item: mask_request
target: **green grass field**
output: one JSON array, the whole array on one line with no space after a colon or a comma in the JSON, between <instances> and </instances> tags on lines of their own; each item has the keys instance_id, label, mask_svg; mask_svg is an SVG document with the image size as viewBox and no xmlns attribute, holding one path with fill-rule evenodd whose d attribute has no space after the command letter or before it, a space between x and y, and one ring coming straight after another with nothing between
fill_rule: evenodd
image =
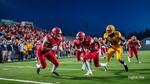
<instances>
[{"instance_id":1,"label":"green grass field","mask_svg":"<svg viewBox=\"0 0 150 84\"><path fill-rule=\"evenodd\" d=\"M111 63L110 64L109 69L106 73L103 68L95 68L93 64L90 66L92 66L93 74L91 77L87 77L83 75L87 72L84 71L81 71L81 62L76 62L76 60L73 56L73 58L67 58L59 59L60 63L60 65L57 70L62 75L59 77L57 77L49 71L51 71L51 66L48 60L47 63L47 68L41 71L39 77L36 73L36 68L35 66L36 62L34 61L17 62L11 63L6 63L0 64L0 84L43 84L67 84L109 84L134 84L148 84L150 81L150 51L140 51L139 54L139 56L142 62L141 64L138 64L136 59L134 56L131 60L131 63L128 63L127 60L127 54L124 54L123 57L125 61L126 62L127 62L129 68L129 72L125 72L123 67L120 63L116 61L116 58L112 59ZM102 58L101 57L101 62L105 62L106 61ZM29 82L27 81L37 81L35 82Z\"/></svg>"}]
</instances>

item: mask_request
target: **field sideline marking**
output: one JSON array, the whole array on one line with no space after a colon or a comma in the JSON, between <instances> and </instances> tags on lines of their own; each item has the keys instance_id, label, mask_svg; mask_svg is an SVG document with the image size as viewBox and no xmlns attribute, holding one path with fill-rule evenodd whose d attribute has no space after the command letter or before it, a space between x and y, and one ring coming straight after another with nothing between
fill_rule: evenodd
<instances>
[{"instance_id":1,"label":"field sideline marking","mask_svg":"<svg viewBox=\"0 0 150 84\"><path fill-rule=\"evenodd\" d=\"M6 70L10 70L7 68L20 68L18 69L27 68L35 68L37 67L27 66L2 66L8 69ZM79 67L78 69L76 68L77 69L73 68L75 69L69 68L58 68L58 70L65 70L66 71L67 70L78 71L76 70L81 71L81 69ZM95 71L97 70L93 70L91 71ZM5 69L4 68L4 70L5 70Z\"/></svg>"},{"instance_id":2,"label":"field sideline marking","mask_svg":"<svg viewBox=\"0 0 150 84\"><path fill-rule=\"evenodd\" d=\"M19 82L29 83L38 84L53 84L55 83L51 83L41 82L35 81L25 80L13 79L4 78L0 78L0 80L12 81Z\"/></svg>"}]
</instances>

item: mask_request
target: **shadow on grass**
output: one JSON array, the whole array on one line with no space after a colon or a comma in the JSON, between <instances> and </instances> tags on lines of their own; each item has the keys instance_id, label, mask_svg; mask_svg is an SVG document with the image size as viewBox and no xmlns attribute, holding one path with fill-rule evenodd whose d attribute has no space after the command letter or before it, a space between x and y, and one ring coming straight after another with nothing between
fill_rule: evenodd
<instances>
[{"instance_id":1,"label":"shadow on grass","mask_svg":"<svg viewBox=\"0 0 150 84\"><path fill-rule=\"evenodd\" d=\"M77 81L82 82L88 80L93 81L97 81L98 83L98 81L110 83L113 82L117 82L122 80L127 81L131 79L127 79L129 78L127 77L131 75L132 76L131 74L135 75L138 74L137 76L139 75L150 74L150 69L129 69L129 72L125 72L124 70L112 69L110 69L107 73L106 75L96 75L96 76L94 75L89 77L81 75L71 74L62 74L62 75L58 77L54 75L48 75L44 77L47 77L52 76L50 77L63 80L74 81L74 80ZM110 74L108 73L114 73L112 74L108 75ZM148 79L144 79L144 81L146 80ZM145 71L147 72L144 72Z\"/></svg>"},{"instance_id":2,"label":"shadow on grass","mask_svg":"<svg viewBox=\"0 0 150 84\"><path fill-rule=\"evenodd\" d=\"M116 75L112 76L103 76L105 75L97 76L85 76L81 75L83 76L78 75L80 76L74 75L61 75L60 77L52 76L53 77L58 79L69 80L83 81L87 80L94 81L108 82L111 83L109 82L114 82L118 80L119 79L126 79L129 77L124 75L120 75L114 76ZM119 72L117 71L116 73L120 73L120 70Z\"/></svg>"},{"instance_id":3,"label":"shadow on grass","mask_svg":"<svg viewBox=\"0 0 150 84\"><path fill-rule=\"evenodd\" d=\"M115 74L115 75L122 76L122 73L127 73L128 74L130 73L135 74L133 73L142 74L150 74L150 69L130 69L130 67L128 72L127 72L120 70L115 70L117 69L108 70L111 72Z\"/></svg>"}]
</instances>

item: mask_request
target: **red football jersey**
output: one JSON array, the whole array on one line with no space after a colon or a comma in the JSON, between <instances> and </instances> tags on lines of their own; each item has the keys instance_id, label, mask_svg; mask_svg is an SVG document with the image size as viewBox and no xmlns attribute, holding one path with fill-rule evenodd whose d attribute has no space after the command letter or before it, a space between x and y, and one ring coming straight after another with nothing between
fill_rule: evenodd
<instances>
[{"instance_id":1,"label":"red football jersey","mask_svg":"<svg viewBox=\"0 0 150 84\"><path fill-rule=\"evenodd\" d=\"M45 40L48 44L48 47L51 48L54 46L59 46L63 39L62 40L62 36L61 38L56 40L49 34L47 34L44 38L44 42ZM41 43L39 48L37 49L40 50L41 50L42 46L42 43ZM45 52L46 52L46 51L45 50Z\"/></svg>"},{"instance_id":2,"label":"red football jersey","mask_svg":"<svg viewBox=\"0 0 150 84\"><path fill-rule=\"evenodd\" d=\"M127 45L129 47L136 48L140 46L139 44L139 40L133 40L129 39Z\"/></svg>"}]
</instances>

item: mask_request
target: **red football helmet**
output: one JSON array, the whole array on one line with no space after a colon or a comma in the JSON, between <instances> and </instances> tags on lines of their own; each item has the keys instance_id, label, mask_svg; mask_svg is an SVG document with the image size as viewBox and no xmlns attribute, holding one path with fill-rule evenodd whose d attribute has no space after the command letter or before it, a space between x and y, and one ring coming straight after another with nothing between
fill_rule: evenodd
<instances>
[{"instance_id":1,"label":"red football helmet","mask_svg":"<svg viewBox=\"0 0 150 84\"><path fill-rule=\"evenodd\" d=\"M91 44L93 40L91 36L85 36L85 39L86 43Z\"/></svg>"},{"instance_id":2,"label":"red football helmet","mask_svg":"<svg viewBox=\"0 0 150 84\"><path fill-rule=\"evenodd\" d=\"M84 41L85 33L83 32L78 32L76 35L76 39L81 40L79 41Z\"/></svg>"},{"instance_id":3,"label":"red football helmet","mask_svg":"<svg viewBox=\"0 0 150 84\"><path fill-rule=\"evenodd\" d=\"M132 36L131 38L132 40L136 40L138 38L136 36Z\"/></svg>"},{"instance_id":4,"label":"red football helmet","mask_svg":"<svg viewBox=\"0 0 150 84\"><path fill-rule=\"evenodd\" d=\"M62 37L61 36L62 32L60 28L58 27L54 27L51 32L51 35L56 38Z\"/></svg>"}]
</instances>

